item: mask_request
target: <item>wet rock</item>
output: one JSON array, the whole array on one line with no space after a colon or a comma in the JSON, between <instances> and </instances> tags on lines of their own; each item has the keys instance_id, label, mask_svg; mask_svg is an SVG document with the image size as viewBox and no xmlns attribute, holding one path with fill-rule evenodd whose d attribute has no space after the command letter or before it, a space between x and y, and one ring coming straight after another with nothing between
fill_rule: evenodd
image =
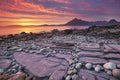
<instances>
[{"instance_id":1,"label":"wet rock","mask_svg":"<svg viewBox=\"0 0 120 80\"><path fill-rule=\"evenodd\" d=\"M117 68L120 68L120 64L117 64Z\"/></svg>"},{"instance_id":2,"label":"wet rock","mask_svg":"<svg viewBox=\"0 0 120 80\"><path fill-rule=\"evenodd\" d=\"M78 69L80 69L82 65L82 63L76 63L76 64L75 68Z\"/></svg>"},{"instance_id":3,"label":"wet rock","mask_svg":"<svg viewBox=\"0 0 120 80\"><path fill-rule=\"evenodd\" d=\"M73 78L69 75L68 75L65 80L71 80Z\"/></svg>"},{"instance_id":4,"label":"wet rock","mask_svg":"<svg viewBox=\"0 0 120 80\"><path fill-rule=\"evenodd\" d=\"M92 52L86 51L82 51L77 54L80 56L82 56L91 57L89 56L93 57L97 56L98 57L103 55L103 53L99 52Z\"/></svg>"},{"instance_id":5,"label":"wet rock","mask_svg":"<svg viewBox=\"0 0 120 80\"><path fill-rule=\"evenodd\" d=\"M107 62L109 63L106 63L102 66L106 69L115 69L116 68L116 64L111 62Z\"/></svg>"},{"instance_id":6,"label":"wet rock","mask_svg":"<svg viewBox=\"0 0 120 80\"><path fill-rule=\"evenodd\" d=\"M72 55L68 54L63 54L57 53L59 54L55 54L55 57L60 58L62 58L66 60L71 60L72 59Z\"/></svg>"},{"instance_id":7,"label":"wet rock","mask_svg":"<svg viewBox=\"0 0 120 80\"><path fill-rule=\"evenodd\" d=\"M10 76L6 75L0 75L0 80L8 80Z\"/></svg>"},{"instance_id":8,"label":"wet rock","mask_svg":"<svg viewBox=\"0 0 120 80\"><path fill-rule=\"evenodd\" d=\"M18 52L22 51L22 48L20 48L16 50Z\"/></svg>"},{"instance_id":9,"label":"wet rock","mask_svg":"<svg viewBox=\"0 0 120 80\"><path fill-rule=\"evenodd\" d=\"M82 57L80 58L79 59L79 60L84 62L96 64L103 64L108 62L104 59L102 58L87 57Z\"/></svg>"},{"instance_id":10,"label":"wet rock","mask_svg":"<svg viewBox=\"0 0 120 80\"><path fill-rule=\"evenodd\" d=\"M77 74L73 74L75 75L72 75L72 80L79 80L79 76Z\"/></svg>"},{"instance_id":11,"label":"wet rock","mask_svg":"<svg viewBox=\"0 0 120 80\"><path fill-rule=\"evenodd\" d=\"M2 50L0 50L0 55L4 55L4 51Z\"/></svg>"},{"instance_id":12,"label":"wet rock","mask_svg":"<svg viewBox=\"0 0 120 80\"><path fill-rule=\"evenodd\" d=\"M76 74L77 72L77 70L75 69L71 70L68 70L67 74L72 75L72 74Z\"/></svg>"},{"instance_id":13,"label":"wet rock","mask_svg":"<svg viewBox=\"0 0 120 80\"><path fill-rule=\"evenodd\" d=\"M120 54L108 54L102 57L105 57L103 58L115 59L119 59L120 58Z\"/></svg>"},{"instance_id":14,"label":"wet rock","mask_svg":"<svg viewBox=\"0 0 120 80\"><path fill-rule=\"evenodd\" d=\"M96 80L94 75L91 74L84 71L80 71L79 74L80 80Z\"/></svg>"},{"instance_id":15,"label":"wet rock","mask_svg":"<svg viewBox=\"0 0 120 80\"><path fill-rule=\"evenodd\" d=\"M92 64L91 63L87 63L86 65L85 63L85 67L88 69L91 69L92 68Z\"/></svg>"},{"instance_id":16,"label":"wet rock","mask_svg":"<svg viewBox=\"0 0 120 80\"><path fill-rule=\"evenodd\" d=\"M26 78L25 80L36 80L34 76L31 75L27 77Z\"/></svg>"},{"instance_id":17,"label":"wet rock","mask_svg":"<svg viewBox=\"0 0 120 80\"><path fill-rule=\"evenodd\" d=\"M67 68L67 66L66 65L62 66L63 59L59 59L55 60L57 59L53 57L45 57L42 55L29 54L21 53L23 52L19 53L14 53L14 56L17 62L21 64L23 66L33 74L36 76L41 77L49 76L55 72L53 71L59 70L57 69L61 69L61 66L65 68ZM33 65L34 63L34 67Z\"/></svg>"},{"instance_id":18,"label":"wet rock","mask_svg":"<svg viewBox=\"0 0 120 80\"><path fill-rule=\"evenodd\" d=\"M69 65L75 64L75 62L76 61L72 60L67 61L69 62Z\"/></svg>"},{"instance_id":19,"label":"wet rock","mask_svg":"<svg viewBox=\"0 0 120 80\"><path fill-rule=\"evenodd\" d=\"M50 80L63 80L65 78L66 72L66 68L64 67L60 67L62 68L58 69L52 73L52 74L49 79Z\"/></svg>"},{"instance_id":20,"label":"wet rock","mask_svg":"<svg viewBox=\"0 0 120 80\"><path fill-rule=\"evenodd\" d=\"M1 75L4 71L4 69L0 69L0 73Z\"/></svg>"},{"instance_id":21,"label":"wet rock","mask_svg":"<svg viewBox=\"0 0 120 80\"><path fill-rule=\"evenodd\" d=\"M117 78L120 79L120 69L113 69L112 71L112 75Z\"/></svg>"},{"instance_id":22,"label":"wet rock","mask_svg":"<svg viewBox=\"0 0 120 80\"><path fill-rule=\"evenodd\" d=\"M40 55L41 54L45 52L46 50L46 48L43 48L39 50Z\"/></svg>"},{"instance_id":23,"label":"wet rock","mask_svg":"<svg viewBox=\"0 0 120 80\"><path fill-rule=\"evenodd\" d=\"M108 80L102 77L96 76L97 79L95 80ZM113 80L114 80L114 79L113 78Z\"/></svg>"},{"instance_id":24,"label":"wet rock","mask_svg":"<svg viewBox=\"0 0 120 80\"><path fill-rule=\"evenodd\" d=\"M107 74L110 75L112 75L112 71L111 70L107 70Z\"/></svg>"},{"instance_id":25,"label":"wet rock","mask_svg":"<svg viewBox=\"0 0 120 80\"><path fill-rule=\"evenodd\" d=\"M98 73L98 72L88 70L82 69L80 70L80 74L85 73L97 76L104 78L107 80L109 79L109 75L106 73L102 71ZM87 80L93 80L91 79L87 78L89 79ZM89 75L85 76L86 77Z\"/></svg>"},{"instance_id":26,"label":"wet rock","mask_svg":"<svg viewBox=\"0 0 120 80\"><path fill-rule=\"evenodd\" d=\"M100 72L101 68L98 66L96 66L95 69L96 72Z\"/></svg>"},{"instance_id":27,"label":"wet rock","mask_svg":"<svg viewBox=\"0 0 120 80\"><path fill-rule=\"evenodd\" d=\"M0 68L6 69L7 68L10 66L12 61L8 59L2 58L0 58Z\"/></svg>"}]
</instances>

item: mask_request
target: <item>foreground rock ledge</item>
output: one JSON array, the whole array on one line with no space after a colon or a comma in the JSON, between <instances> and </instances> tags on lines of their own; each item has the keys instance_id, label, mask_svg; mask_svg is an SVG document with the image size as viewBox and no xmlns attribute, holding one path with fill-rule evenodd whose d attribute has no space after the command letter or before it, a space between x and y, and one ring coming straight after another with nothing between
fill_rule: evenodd
<instances>
[{"instance_id":1,"label":"foreground rock ledge","mask_svg":"<svg viewBox=\"0 0 120 80\"><path fill-rule=\"evenodd\" d=\"M67 65L62 64L63 61L67 63L66 64L68 63L62 59L58 59L54 57L53 56L51 60L51 57L47 57L49 58L42 56L44 55L38 55L40 56L33 54L29 54L22 52L20 53L14 53L14 56L18 63L19 63L27 69L34 75L40 77L47 77L51 76L50 78L52 79L59 80L63 78L66 73L67 67Z\"/></svg>"}]
</instances>

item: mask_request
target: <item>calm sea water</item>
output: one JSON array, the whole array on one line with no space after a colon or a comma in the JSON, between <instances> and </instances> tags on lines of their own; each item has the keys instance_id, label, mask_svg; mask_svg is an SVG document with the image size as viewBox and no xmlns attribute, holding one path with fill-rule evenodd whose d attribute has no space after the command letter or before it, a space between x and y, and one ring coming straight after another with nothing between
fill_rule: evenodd
<instances>
[{"instance_id":1,"label":"calm sea water","mask_svg":"<svg viewBox=\"0 0 120 80\"><path fill-rule=\"evenodd\" d=\"M73 28L78 29L84 29L89 27L87 26L23 26L25 27L21 26L9 26L7 27L0 27L0 35L4 35L13 34L17 34L23 32L30 33L31 32L35 33L44 32L42 31L48 32L54 29L63 30L68 29L72 29L70 28L75 29Z\"/></svg>"}]
</instances>

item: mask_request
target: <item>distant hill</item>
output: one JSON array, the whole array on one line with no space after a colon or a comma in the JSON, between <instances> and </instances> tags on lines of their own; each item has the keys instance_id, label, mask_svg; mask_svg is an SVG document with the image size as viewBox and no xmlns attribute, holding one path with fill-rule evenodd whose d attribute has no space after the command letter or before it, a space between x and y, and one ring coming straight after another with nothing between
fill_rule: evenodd
<instances>
[{"instance_id":1,"label":"distant hill","mask_svg":"<svg viewBox=\"0 0 120 80\"><path fill-rule=\"evenodd\" d=\"M120 22L119 22L114 19L113 19L109 21L95 21L93 22L87 21L80 19L75 18L73 19L65 24L65 25L74 26L90 26L95 25L99 26L112 25L120 25Z\"/></svg>"}]
</instances>

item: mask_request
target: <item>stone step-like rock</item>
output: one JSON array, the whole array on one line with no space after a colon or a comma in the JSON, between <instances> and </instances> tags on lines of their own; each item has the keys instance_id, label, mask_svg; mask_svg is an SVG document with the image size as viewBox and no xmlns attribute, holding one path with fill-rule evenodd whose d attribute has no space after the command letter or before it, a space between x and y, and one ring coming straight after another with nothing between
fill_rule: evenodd
<instances>
[{"instance_id":1,"label":"stone step-like rock","mask_svg":"<svg viewBox=\"0 0 120 80\"><path fill-rule=\"evenodd\" d=\"M12 62L11 60L1 57L0 58L0 68L4 69L9 68Z\"/></svg>"},{"instance_id":2,"label":"stone step-like rock","mask_svg":"<svg viewBox=\"0 0 120 80\"><path fill-rule=\"evenodd\" d=\"M108 61L102 58L98 58L90 57L82 57L80 58L79 59L79 60L84 62L87 63L99 64L103 64L107 62Z\"/></svg>"},{"instance_id":3,"label":"stone step-like rock","mask_svg":"<svg viewBox=\"0 0 120 80\"><path fill-rule=\"evenodd\" d=\"M120 52L120 45L109 44L108 46Z\"/></svg>"},{"instance_id":4,"label":"stone step-like rock","mask_svg":"<svg viewBox=\"0 0 120 80\"><path fill-rule=\"evenodd\" d=\"M61 63L63 62L63 58L61 61L61 59L57 59L53 57L52 56L52 60L50 57L45 57L42 55L38 55L40 56L33 54L28 54L23 52L21 53L14 53L14 58L15 56L16 61L26 68L28 71L29 69L29 72L36 76L41 77L47 77L45 76L49 77L50 76L57 70L63 70L63 68L65 69L68 67L64 65L64 67ZM59 71L61 72L63 71Z\"/></svg>"},{"instance_id":5,"label":"stone step-like rock","mask_svg":"<svg viewBox=\"0 0 120 80\"><path fill-rule=\"evenodd\" d=\"M90 56L91 58L92 56L95 57L97 56L98 57L102 56L104 54L101 52L94 52L86 51L82 51L78 53L79 57L87 56L85 57L89 56L88 57Z\"/></svg>"},{"instance_id":6,"label":"stone step-like rock","mask_svg":"<svg viewBox=\"0 0 120 80\"><path fill-rule=\"evenodd\" d=\"M110 54L107 54L103 56L102 57L110 59L120 59L120 54L116 54L112 53L114 54L108 53Z\"/></svg>"},{"instance_id":7,"label":"stone step-like rock","mask_svg":"<svg viewBox=\"0 0 120 80\"><path fill-rule=\"evenodd\" d=\"M105 79L105 80L109 80L109 76L110 77L107 73L103 72L98 72L100 73L93 71L82 69L80 71L80 75L82 73L86 73L96 76L94 77L98 76ZM90 78L89 80L91 80ZM86 77L87 77L87 76L86 75ZM96 79L95 78L95 80L96 80Z\"/></svg>"}]
</instances>

